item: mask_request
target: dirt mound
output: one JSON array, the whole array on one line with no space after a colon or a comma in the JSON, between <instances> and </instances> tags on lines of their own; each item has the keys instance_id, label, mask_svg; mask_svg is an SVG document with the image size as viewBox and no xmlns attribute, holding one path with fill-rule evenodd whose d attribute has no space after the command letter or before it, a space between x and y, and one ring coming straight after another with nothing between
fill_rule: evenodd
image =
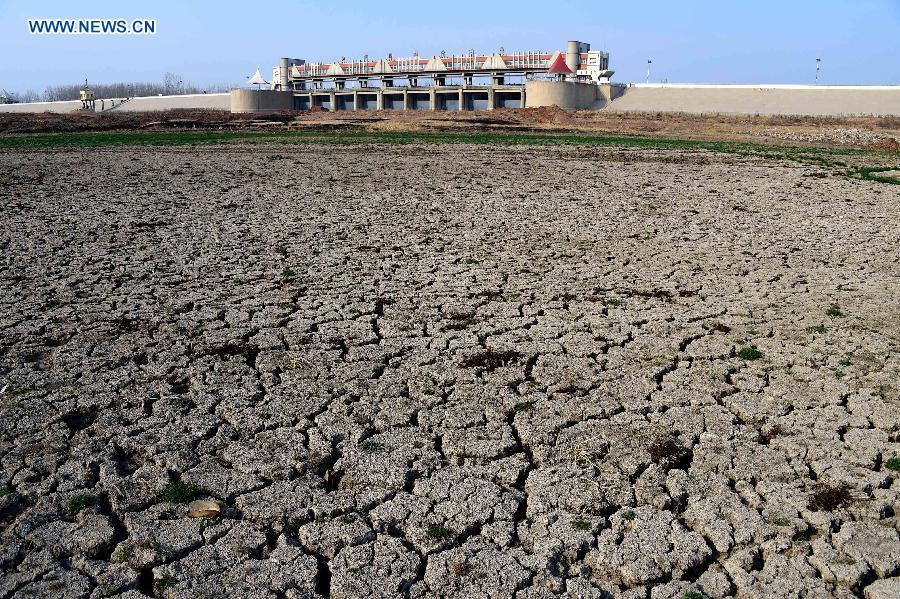
<instances>
[{"instance_id":1,"label":"dirt mound","mask_svg":"<svg viewBox=\"0 0 900 599\"><path fill-rule=\"evenodd\" d=\"M577 120L575 113L571 111L564 110L556 106L551 106L547 107L543 107L516 109L505 109L511 112L514 110L517 117L521 122L529 122L539 124L554 124L569 125L573 123Z\"/></svg>"},{"instance_id":2,"label":"dirt mound","mask_svg":"<svg viewBox=\"0 0 900 599\"><path fill-rule=\"evenodd\" d=\"M886 137L870 145L874 149L882 150L890 152L900 152L900 143L897 138L890 137Z\"/></svg>"}]
</instances>

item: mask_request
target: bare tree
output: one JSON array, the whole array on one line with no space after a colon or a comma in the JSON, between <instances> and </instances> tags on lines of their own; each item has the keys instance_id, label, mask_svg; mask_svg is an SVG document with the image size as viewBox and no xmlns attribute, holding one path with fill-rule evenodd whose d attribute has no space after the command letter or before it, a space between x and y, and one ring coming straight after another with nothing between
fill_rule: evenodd
<instances>
[{"instance_id":1,"label":"bare tree","mask_svg":"<svg viewBox=\"0 0 900 599\"><path fill-rule=\"evenodd\" d=\"M40 101L41 95L37 91L30 89L20 92L13 92L8 94L7 97L13 101L25 103ZM4 95L2 92L0 95Z\"/></svg>"},{"instance_id":2,"label":"bare tree","mask_svg":"<svg viewBox=\"0 0 900 599\"><path fill-rule=\"evenodd\" d=\"M165 90L163 93L166 95L174 95L182 92L178 91L182 88L182 81L180 77L174 73L170 72L166 72L163 77L163 85Z\"/></svg>"},{"instance_id":3,"label":"bare tree","mask_svg":"<svg viewBox=\"0 0 900 599\"><path fill-rule=\"evenodd\" d=\"M137 82L127 83L123 82L106 84L90 84L91 88L99 98L122 98L143 96L166 95L211 93L225 92L237 85L222 83L207 86L202 88L186 82L176 73L166 72L161 83L149 82ZM47 101L77 100L82 85L78 84L47 86L42 98ZM38 101L36 92L30 92L35 98L26 101ZM14 93L11 97L17 97Z\"/></svg>"}]
</instances>

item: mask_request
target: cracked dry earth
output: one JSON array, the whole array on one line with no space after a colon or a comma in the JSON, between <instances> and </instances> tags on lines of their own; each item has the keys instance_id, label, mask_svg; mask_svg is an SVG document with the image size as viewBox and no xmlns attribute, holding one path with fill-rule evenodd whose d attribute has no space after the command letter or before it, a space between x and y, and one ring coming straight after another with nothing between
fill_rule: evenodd
<instances>
[{"instance_id":1,"label":"cracked dry earth","mask_svg":"<svg viewBox=\"0 0 900 599\"><path fill-rule=\"evenodd\" d=\"M884 599L900 597L900 464L899 190L889 185L843 178L813 166L702 152L579 147L412 144L406 145L226 145L4 153L0 245L0 375L2 431L0 597L609 597L667 599L706 597L860 597ZM218 503L199 518L191 499Z\"/></svg>"}]
</instances>

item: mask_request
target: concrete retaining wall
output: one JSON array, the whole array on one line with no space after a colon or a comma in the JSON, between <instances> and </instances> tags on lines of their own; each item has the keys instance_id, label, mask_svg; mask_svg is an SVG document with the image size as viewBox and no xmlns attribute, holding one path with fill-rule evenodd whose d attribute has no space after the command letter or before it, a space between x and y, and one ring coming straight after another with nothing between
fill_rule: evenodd
<instances>
[{"instance_id":1,"label":"concrete retaining wall","mask_svg":"<svg viewBox=\"0 0 900 599\"><path fill-rule=\"evenodd\" d=\"M528 81L525 85L525 102L527 108L549 106L557 106L564 109L599 109L606 105L606 101L602 94L599 86L584 83L552 81Z\"/></svg>"},{"instance_id":2,"label":"concrete retaining wall","mask_svg":"<svg viewBox=\"0 0 900 599\"><path fill-rule=\"evenodd\" d=\"M668 112L736 114L830 116L853 115L900 115L900 86L802 86L780 85L700 85L678 84L592 85L574 82L530 81L526 83L525 107L554 106L567 109L601 109L626 112ZM135 112L190 109L231 110L235 112L277 112L294 108L292 93L273 90L237 89L228 94L213 94L137 97L111 109L109 100L104 101L105 111ZM73 112L82 108L79 101L0 105L0 112ZM97 111L101 110L101 102L97 101Z\"/></svg>"},{"instance_id":3,"label":"concrete retaining wall","mask_svg":"<svg viewBox=\"0 0 900 599\"><path fill-rule=\"evenodd\" d=\"M238 113L277 112L293 109L294 105L293 95L292 91L271 90L235 89L230 92L230 104L225 108L230 108L231 112Z\"/></svg>"},{"instance_id":4,"label":"concrete retaining wall","mask_svg":"<svg viewBox=\"0 0 900 599\"><path fill-rule=\"evenodd\" d=\"M629 86L618 86L622 92L610 102L606 110L628 112L669 112L768 115L836 116L849 115L900 115L900 86L821 86L777 85L699 85L677 84L638 84Z\"/></svg>"},{"instance_id":5,"label":"concrete retaining wall","mask_svg":"<svg viewBox=\"0 0 900 599\"><path fill-rule=\"evenodd\" d=\"M97 112L113 112L145 112L178 109L197 109L228 110L230 106L230 96L226 93L208 94L136 97L120 104L116 98L116 106L111 109L112 101L107 99L102 102L97 99L96 106ZM81 101L64 101L60 102L50 102L11 104L0 105L0 112L31 113L51 112L56 113L67 113L76 111L81 109Z\"/></svg>"}]
</instances>

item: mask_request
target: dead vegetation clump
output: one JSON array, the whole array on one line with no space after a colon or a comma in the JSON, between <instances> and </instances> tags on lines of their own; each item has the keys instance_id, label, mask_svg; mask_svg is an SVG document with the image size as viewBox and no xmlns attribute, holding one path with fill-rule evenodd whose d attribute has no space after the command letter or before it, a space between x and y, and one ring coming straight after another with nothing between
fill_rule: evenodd
<instances>
[{"instance_id":1,"label":"dead vegetation clump","mask_svg":"<svg viewBox=\"0 0 900 599\"><path fill-rule=\"evenodd\" d=\"M774 424L762 432L762 437L768 442L787 433L785 430L780 424Z\"/></svg>"},{"instance_id":2,"label":"dead vegetation clump","mask_svg":"<svg viewBox=\"0 0 900 599\"><path fill-rule=\"evenodd\" d=\"M888 129L900 130L900 116L886 115L877 118L876 122L876 126L881 128Z\"/></svg>"},{"instance_id":3,"label":"dead vegetation clump","mask_svg":"<svg viewBox=\"0 0 900 599\"><path fill-rule=\"evenodd\" d=\"M900 143L896 138L890 137L885 137L875 142L870 145L871 148L889 152L900 152Z\"/></svg>"},{"instance_id":4,"label":"dead vegetation clump","mask_svg":"<svg viewBox=\"0 0 900 599\"><path fill-rule=\"evenodd\" d=\"M672 468L685 465L690 461L690 451L678 442L676 438L670 436L657 439L649 444L647 448L650 457L653 462L659 464Z\"/></svg>"},{"instance_id":5,"label":"dead vegetation clump","mask_svg":"<svg viewBox=\"0 0 900 599\"><path fill-rule=\"evenodd\" d=\"M808 503L809 509L813 511L832 511L846 506L851 502L852 498L849 488L845 485L840 483L835 484L821 483L815 486L809 498Z\"/></svg>"},{"instance_id":6,"label":"dead vegetation clump","mask_svg":"<svg viewBox=\"0 0 900 599\"><path fill-rule=\"evenodd\" d=\"M522 355L514 351L501 351L488 350L469 356L462 361L461 366L468 368L478 368L490 371L494 370L500 367L507 366L519 360Z\"/></svg>"}]
</instances>

